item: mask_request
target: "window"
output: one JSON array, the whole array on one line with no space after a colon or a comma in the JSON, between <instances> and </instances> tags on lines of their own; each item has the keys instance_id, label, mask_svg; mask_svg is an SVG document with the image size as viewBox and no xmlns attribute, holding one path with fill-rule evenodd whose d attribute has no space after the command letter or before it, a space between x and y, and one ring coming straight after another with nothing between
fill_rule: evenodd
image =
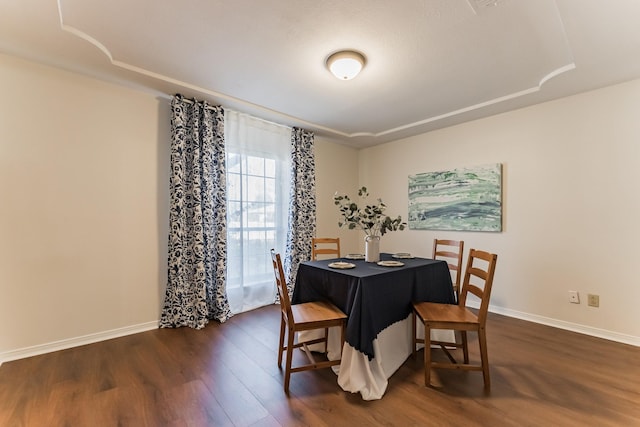
<instances>
[{"instance_id":1,"label":"window","mask_svg":"<svg viewBox=\"0 0 640 427\"><path fill-rule=\"evenodd\" d=\"M274 248L283 254L286 242L288 213L290 157L290 129L231 111L225 110L225 134L227 178L227 293L232 312L237 313L273 303L275 294L275 286L269 250Z\"/></svg>"}]
</instances>

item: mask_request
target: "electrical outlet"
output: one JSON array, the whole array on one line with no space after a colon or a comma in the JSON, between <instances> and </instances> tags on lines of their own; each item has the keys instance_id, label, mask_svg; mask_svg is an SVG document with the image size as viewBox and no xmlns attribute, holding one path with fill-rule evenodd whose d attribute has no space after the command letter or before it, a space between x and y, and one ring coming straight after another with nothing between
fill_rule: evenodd
<instances>
[{"instance_id":1,"label":"electrical outlet","mask_svg":"<svg viewBox=\"0 0 640 427\"><path fill-rule=\"evenodd\" d=\"M599 307L599 295L592 294L588 294L588 306L595 307Z\"/></svg>"},{"instance_id":2,"label":"electrical outlet","mask_svg":"<svg viewBox=\"0 0 640 427\"><path fill-rule=\"evenodd\" d=\"M578 291L571 291L570 289L569 294L569 301L570 303L579 304L579 302L580 304Z\"/></svg>"}]
</instances>

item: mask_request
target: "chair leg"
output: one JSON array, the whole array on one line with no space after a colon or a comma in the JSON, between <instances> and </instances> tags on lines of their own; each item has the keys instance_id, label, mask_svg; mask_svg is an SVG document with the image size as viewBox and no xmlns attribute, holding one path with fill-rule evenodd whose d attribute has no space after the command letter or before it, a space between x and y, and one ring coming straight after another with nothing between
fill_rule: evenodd
<instances>
[{"instance_id":1,"label":"chair leg","mask_svg":"<svg viewBox=\"0 0 640 427\"><path fill-rule=\"evenodd\" d=\"M411 319L412 325L412 356L415 360L417 352L416 350L417 344L417 327L416 323L417 321L417 317L414 310L413 312L412 310L412 321Z\"/></svg>"},{"instance_id":2,"label":"chair leg","mask_svg":"<svg viewBox=\"0 0 640 427\"><path fill-rule=\"evenodd\" d=\"M431 335L431 331L430 327L425 324L424 327L424 360L425 382L425 386L428 387L430 386L431 362L431 343L430 339Z\"/></svg>"},{"instance_id":3,"label":"chair leg","mask_svg":"<svg viewBox=\"0 0 640 427\"><path fill-rule=\"evenodd\" d=\"M329 332L329 328L325 328L324 331L324 342L325 346L324 353L327 354L328 352L328 348Z\"/></svg>"},{"instance_id":4,"label":"chair leg","mask_svg":"<svg viewBox=\"0 0 640 427\"><path fill-rule=\"evenodd\" d=\"M490 377L488 359L488 355L486 337L486 332L484 328L480 328L478 332L478 337L479 341L482 369L485 389L490 389Z\"/></svg>"},{"instance_id":5,"label":"chair leg","mask_svg":"<svg viewBox=\"0 0 640 427\"><path fill-rule=\"evenodd\" d=\"M284 388L285 393L289 394L289 387L291 371L294 345L295 333L291 328L288 328L287 350L286 361Z\"/></svg>"},{"instance_id":6,"label":"chair leg","mask_svg":"<svg viewBox=\"0 0 640 427\"><path fill-rule=\"evenodd\" d=\"M284 316L283 316L281 312L280 338L279 336L278 360L278 366L281 367L284 344L285 324Z\"/></svg>"},{"instance_id":7,"label":"chair leg","mask_svg":"<svg viewBox=\"0 0 640 427\"><path fill-rule=\"evenodd\" d=\"M463 352L464 362L465 364L469 364L469 355L468 348L467 331L462 330L464 331L460 331Z\"/></svg>"}]
</instances>

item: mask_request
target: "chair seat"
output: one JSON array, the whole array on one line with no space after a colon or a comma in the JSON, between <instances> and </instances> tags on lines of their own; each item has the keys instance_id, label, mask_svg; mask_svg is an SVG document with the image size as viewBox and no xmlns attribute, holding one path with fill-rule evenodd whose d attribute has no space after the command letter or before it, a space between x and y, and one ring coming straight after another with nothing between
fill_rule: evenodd
<instances>
[{"instance_id":1,"label":"chair seat","mask_svg":"<svg viewBox=\"0 0 640 427\"><path fill-rule=\"evenodd\" d=\"M479 324L478 317L465 306L444 304L425 302L414 303L414 309L419 318L424 322L430 323L432 328L437 328L433 325L437 323L446 324L448 329L453 329L447 324L452 323L459 324L464 327L470 325Z\"/></svg>"},{"instance_id":2,"label":"chair seat","mask_svg":"<svg viewBox=\"0 0 640 427\"><path fill-rule=\"evenodd\" d=\"M338 320L346 319L348 317L345 314L331 303L319 301L320 302L310 302L292 305L291 308L296 329L298 329L305 324L309 323L313 323L313 328L323 327L323 323L334 323Z\"/></svg>"}]
</instances>

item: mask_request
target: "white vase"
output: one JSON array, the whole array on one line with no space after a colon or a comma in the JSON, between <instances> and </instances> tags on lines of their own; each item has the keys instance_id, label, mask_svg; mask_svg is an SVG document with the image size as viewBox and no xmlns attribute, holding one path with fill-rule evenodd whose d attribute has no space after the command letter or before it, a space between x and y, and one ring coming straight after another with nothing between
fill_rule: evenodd
<instances>
[{"instance_id":1,"label":"white vase","mask_svg":"<svg viewBox=\"0 0 640 427\"><path fill-rule=\"evenodd\" d=\"M380 240L380 236L371 236L367 235L365 238L365 262L376 262L380 261L380 252L379 248Z\"/></svg>"}]
</instances>

